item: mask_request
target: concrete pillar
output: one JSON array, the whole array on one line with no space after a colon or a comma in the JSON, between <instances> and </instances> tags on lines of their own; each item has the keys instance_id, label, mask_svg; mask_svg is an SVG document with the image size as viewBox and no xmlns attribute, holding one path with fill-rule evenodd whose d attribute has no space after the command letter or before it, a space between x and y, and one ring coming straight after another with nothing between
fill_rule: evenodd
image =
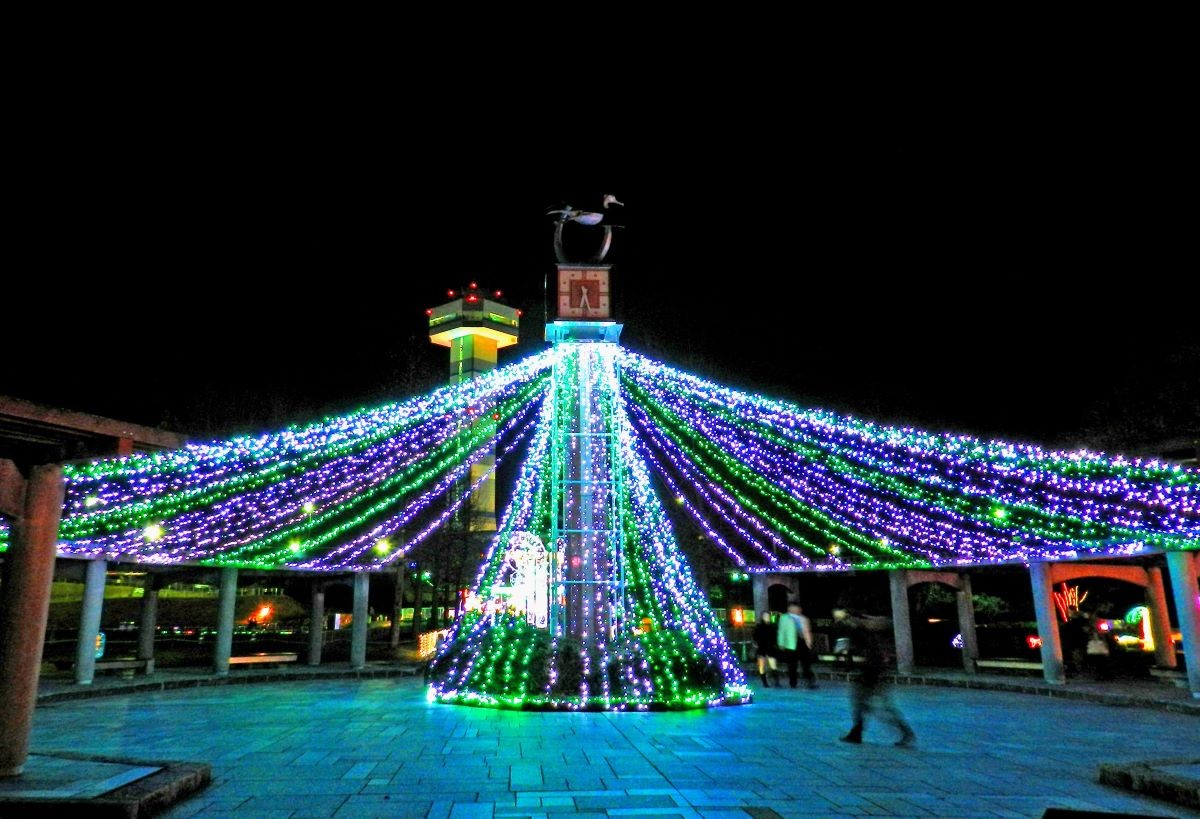
<instances>
[{"instance_id":1,"label":"concrete pillar","mask_svg":"<svg viewBox=\"0 0 1200 819\"><path fill-rule=\"evenodd\" d=\"M442 568L443 558L439 556L433 563L433 586L430 591L430 628L436 630L442 627L442 590ZM589 524L588 528L593 528ZM589 510L593 508L589 506Z\"/></svg>"},{"instance_id":2,"label":"concrete pillar","mask_svg":"<svg viewBox=\"0 0 1200 819\"><path fill-rule=\"evenodd\" d=\"M1030 571L1033 599L1037 622L1039 636L1042 642L1040 650L1044 677L1047 682L1054 684L1064 684L1066 680L1063 660L1062 647L1055 605L1053 601L1053 581L1051 575L1051 563L1037 562L1030 564Z\"/></svg>"},{"instance_id":3,"label":"concrete pillar","mask_svg":"<svg viewBox=\"0 0 1200 819\"><path fill-rule=\"evenodd\" d=\"M227 676L229 672L229 659L231 655L237 593L238 568L234 567L221 567L218 608L217 636L214 649L214 673L218 676Z\"/></svg>"},{"instance_id":4,"label":"concrete pillar","mask_svg":"<svg viewBox=\"0 0 1200 819\"><path fill-rule=\"evenodd\" d=\"M1166 555L1177 613L1179 619L1189 686L1194 698L1200 699L1200 593L1198 589L1196 552L1170 551Z\"/></svg>"},{"instance_id":5,"label":"concrete pillar","mask_svg":"<svg viewBox=\"0 0 1200 819\"><path fill-rule=\"evenodd\" d=\"M313 580L311 587L311 606L308 666L320 666L324 640L324 623L325 619L324 606L324 586L322 580Z\"/></svg>"},{"instance_id":6,"label":"concrete pillar","mask_svg":"<svg viewBox=\"0 0 1200 819\"><path fill-rule=\"evenodd\" d=\"M369 626L369 612L368 607L370 574L364 571L355 574L353 584L353 607L350 661L351 669L363 669L366 664L367 642Z\"/></svg>"},{"instance_id":7,"label":"concrete pillar","mask_svg":"<svg viewBox=\"0 0 1200 819\"><path fill-rule=\"evenodd\" d=\"M393 606L392 622L389 637L389 644L394 650L399 644L401 618L404 598L405 579L404 560L399 560L396 568L395 591Z\"/></svg>"},{"instance_id":8,"label":"concrete pillar","mask_svg":"<svg viewBox=\"0 0 1200 819\"><path fill-rule=\"evenodd\" d=\"M421 564L417 561L414 571L414 602L413 629L414 639L419 641L421 630L423 626L421 610L422 606L422 601L423 585L421 577Z\"/></svg>"},{"instance_id":9,"label":"concrete pillar","mask_svg":"<svg viewBox=\"0 0 1200 819\"><path fill-rule=\"evenodd\" d=\"M897 669L900 673L911 673L915 666L910 613L908 599L908 578L906 570L898 569L889 571L893 626L895 641Z\"/></svg>"},{"instance_id":10,"label":"concrete pillar","mask_svg":"<svg viewBox=\"0 0 1200 819\"><path fill-rule=\"evenodd\" d=\"M754 615L752 619L753 624L757 624L760 612L768 610L769 606L768 590L768 575L760 573L751 575Z\"/></svg>"},{"instance_id":11,"label":"concrete pillar","mask_svg":"<svg viewBox=\"0 0 1200 819\"><path fill-rule=\"evenodd\" d=\"M89 685L93 682L95 669L95 651L100 628L106 582L107 562L103 557L88 561L86 568L84 591L80 621L77 639L74 678L76 684Z\"/></svg>"},{"instance_id":12,"label":"concrete pillar","mask_svg":"<svg viewBox=\"0 0 1200 819\"><path fill-rule=\"evenodd\" d=\"M140 614L137 658L146 661L146 674L154 673L154 647L157 622L157 608L159 589L159 579L155 574L147 573L145 580Z\"/></svg>"},{"instance_id":13,"label":"concrete pillar","mask_svg":"<svg viewBox=\"0 0 1200 819\"><path fill-rule=\"evenodd\" d=\"M1151 566L1148 571L1147 601L1151 619L1151 633L1154 640L1156 665L1162 668L1176 668L1177 661L1170 622L1169 613L1161 568Z\"/></svg>"},{"instance_id":14,"label":"concrete pillar","mask_svg":"<svg viewBox=\"0 0 1200 819\"><path fill-rule=\"evenodd\" d=\"M0 600L0 777L20 776L26 763L41 666L64 491L61 465L34 466L27 481L23 480L10 462L0 461L4 473L0 479L6 500L3 507L11 516L10 547L5 555L5 577Z\"/></svg>"},{"instance_id":15,"label":"concrete pillar","mask_svg":"<svg viewBox=\"0 0 1200 819\"><path fill-rule=\"evenodd\" d=\"M968 675L976 674L979 654L974 610L970 578L968 574L964 573L959 576L960 586L956 593L958 621L962 643L962 657L964 669Z\"/></svg>"}]
</instances>

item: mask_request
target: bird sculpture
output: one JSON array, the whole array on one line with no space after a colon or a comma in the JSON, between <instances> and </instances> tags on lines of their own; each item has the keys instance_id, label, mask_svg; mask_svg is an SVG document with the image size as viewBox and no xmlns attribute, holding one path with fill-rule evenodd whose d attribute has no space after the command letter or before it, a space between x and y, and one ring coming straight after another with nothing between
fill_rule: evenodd
<instances>
[{"instance_id":1,"label":"bird sculpture","mask_svg":"<svg viewBox=\"0 0 1200 819\"><path fill-rule=\"evenodd\" d=\"M547 215L558 214L558 222L572 221L586 225L597 225L604 219L604 213L598 212L586 211L574 208L566 204L563 208L547 211ZM623 205L614 195L608 194L603 197L602 207L606 209L611 205Z\"/></svg>"},{"instance_id":2,"label":"bird sculpture","mask_svg":"<svg viewBox=\"0 0 1200 819\"><path fill-rule=\"evenodd\" d=\"M588 226L600 225L605 219L605 211L612 205L624 206L613 194L605 194L602 200L602 212L587 211L567 205L547 211L547 215L556 215L554 244L556 256L560 263L567 263L569 259L564 246L563 228L566 223L571 222ZM604 258L612 244L612 228L621 226L605 222L602 226L603 236L599 247L587 261L599 264Z\"/></svg>"}]
</instances>

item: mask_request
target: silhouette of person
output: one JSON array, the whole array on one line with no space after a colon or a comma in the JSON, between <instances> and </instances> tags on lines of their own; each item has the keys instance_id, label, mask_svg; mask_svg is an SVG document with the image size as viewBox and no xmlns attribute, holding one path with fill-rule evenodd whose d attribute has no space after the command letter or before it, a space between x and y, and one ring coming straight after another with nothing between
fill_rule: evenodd
<instances>
[{"instance_id":1,"label":"silhouette of person","mask_svg":"<svg viewBox=\"0 0 1200 819\"><path fill-rule=\"evenodd\" d=\"M756 648L756 666L761 681L764 687L770 687L766 673L769 669L778 686L779 681L776 658L777 625L772 618L770 611L764 610L759 614L759 619L754 628L752 638Z\"/></svg>"},{"instance_id":2,"label":"silhouette of person","mask_svg":"<svg viewBox=\"0 0 1200 819\"><path fill-rule=\"evenodd\" d=\"M901 735L895 744L899 747L911 747L915 742L915 734L893 701L886 681L883 676L887 663L881 642L892 624L889 618L872 616L842 608L833 609L834 620L845 629L851 641L853 652L862 656L865 662L855 665L851 678L851 695L852 727L841 739L844 743L861 744L867 713L874 713L899 730Z\"/></svg>"},{"instance_id":3,"label":"silhouette of person","mask_svg":"<svg viewBox=\"0 0 1200 819\"><path fill-rule=\"evenodd\" d=\"M799 678L797 666L802 665L807 687L813 689L817 688L811 666L811 648L813 640L810 621L802 613L798 603L790 603L787 612L781 616L777 628L778 659L786 665L790 687L797 688Z\"/></svg>"}]
</instances>

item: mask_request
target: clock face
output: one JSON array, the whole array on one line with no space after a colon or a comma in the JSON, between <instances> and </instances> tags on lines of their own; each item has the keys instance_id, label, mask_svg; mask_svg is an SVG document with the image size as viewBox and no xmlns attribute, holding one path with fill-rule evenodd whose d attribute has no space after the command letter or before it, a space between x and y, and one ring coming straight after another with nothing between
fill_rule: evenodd
<instances>
[{"instance_id":1,"label":"clock face","mask_svg":"<svg viewBox=\"0 0 1200 819\"><path fill-rule=\"evenodd\" d=\"M593 268L574 268L560 267L559 272L558 301L558 318L574 318L605 319L609 318L608 270Z\"/></svg>"}]
</instances>

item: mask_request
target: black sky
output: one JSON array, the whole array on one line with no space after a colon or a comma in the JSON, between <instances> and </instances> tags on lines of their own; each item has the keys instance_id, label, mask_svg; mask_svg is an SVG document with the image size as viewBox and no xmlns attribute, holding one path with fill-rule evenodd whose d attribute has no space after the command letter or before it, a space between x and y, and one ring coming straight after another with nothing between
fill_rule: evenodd
<instances>
[{"instance_id":1,"label":"black sky","mask_svg":"<svg viewBox=\"0 0 1200 819\"><path fill-rule=\"evenodd\" d=\"M585 109L535 120L501 106L453 113L407 98L368 108L361 96L342 106L246 95L239 102L163 106L151 115L128 108L104 111L103 126L46 165L46 185L26 210L30 224L49 237L41 253L8 266L25 289L3 309L14 350L0 380L0 393L203 434L260 429L422 391L440 380L446 353L425 343L425 309L468 280L502 290L525 314L521 354L540 348L543 279L554 274L549 209L564 203L595 209L606 192L622 199L611 275L626 346L733 385L882 421L1052 444L1076 442L1130 417L1155 418L1151 432L1200 432L1200 358L1191 216L1177 201L1191 154L1159 118L1120 108L1079 109L1047 97L1035 106L950 106L924 111L757 107L728 94L723 108L646 111L609 122Z\"/></svg>"}]
</instances>

